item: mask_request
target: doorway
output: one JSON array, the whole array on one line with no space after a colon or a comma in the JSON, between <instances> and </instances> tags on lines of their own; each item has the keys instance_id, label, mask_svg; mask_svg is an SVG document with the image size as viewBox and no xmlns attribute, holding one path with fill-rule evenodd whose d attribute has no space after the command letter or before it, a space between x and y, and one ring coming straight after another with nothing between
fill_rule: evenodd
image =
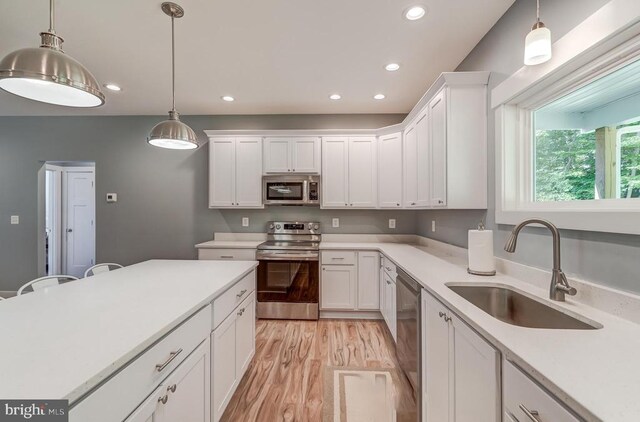
<instances>
[{"instance_id":1,"label":"doorway","mask_svg":"<svg viewBox=\"0 0 640 422\"><path fill-rule=\"evenodd\" d=\"M95 164L83 162L46 162L44 168L44 275L63 274L72 275L79 278L83 276L85 271L95 263Z\"/></svg>"}]
</instances>

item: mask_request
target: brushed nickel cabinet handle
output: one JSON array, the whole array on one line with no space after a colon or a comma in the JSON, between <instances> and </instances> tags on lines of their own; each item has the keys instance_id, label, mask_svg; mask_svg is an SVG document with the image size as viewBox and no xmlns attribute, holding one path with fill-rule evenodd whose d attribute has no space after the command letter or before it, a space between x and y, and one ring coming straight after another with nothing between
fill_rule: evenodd
<instances>
[{"instance_id":1,"label":"brushed nickel cabinet handle","mask_svg":"<svg viewBox=\"0 0 640 422\"><path fill-rule=\"evenodd\" d=\"M237 298L241 298L247 291L248 290L245 289L241 290L237 295L236 294Z\"/></svg>"},{"instance_id":2,"label":"brushed nickel cabinet handle","mask_svg":"<svg viewBox=\"0 0 640 422\"><path fill-rule=\"evenodd\" d=\"M535 410L529 410L524 404L520 404L519 407L526 416L533 422L540 422L540 421L537 416L539 416L539 412Z\"/></svg>"},{"instance_id":3,"label":"brushed nickel cabinet handle","mask_svg":"<svg viewBox=\"0 0 640 422\"><path fill-rule=\"evenodd\" d=\"M161 404L166 404L168 400L168 394L165 394L165 395L159 398L158 397L158 402L163 403Z\"/></svg>"},{"instance_id":4,"label":"brushed nickel cabinet handle","mask_svg":"<svg viewBox=\"0 0 640 422\"><path fill-rule=\"evenodd\" d=\"M451 317L447 316L444 317L445 322L449 322L453 319Z\"/></svg>"},{"instance_id":5,"label":"brushed nickel cabinet handle","mask_svg":"<svg viewBox=\"0 0 640 422\"><path fill-rule=\"evenodd\" d=\"M441 317L441 318L445 316L446 314L443 312L439 312L439 317Z\"/></svg>"},{"instance_id":6,"label":"brushed nickel cabinet handle","mask_svg":"<svg viewBox=\"0 0 640 422\"><path fill-rule=\"evenodd\" d=\"M346 258L342 257L333 257L330 259L335 260L343 260Z\"/></svg>"},{"instance_id":7,"label":"brushed nickel cabinet handle","mask_svg":"<svg viewBox=\"0 0 640 422\"><path fill-rule=\"evenodd\" d=\"M233 259L234 257L235 256L227 255L222 255L221 258L226 259Z\"/></svg>"},{"instance_id":8,"label":"brushed nickel cabinet handle","mask_svg":"<svg viewBox=\"0 0 640 422\"><path fill-rule=\"evenodd\" d=\"M245 308L241 308L243 309L240 309L237 313L238 316L242 316L245 310Z\"/></svg>"},{"instance_id":9,"label":"brushed nickel cabinet handle","mask_svg":"<svg viewBox=\"0 0 640 422\"><path fill-rule=\"evenodd\" d=\"M172 385L168 387L167 386L167 391L173 393L177 390L177 384L174 384Z\"/></svg>"},{"instance_id":10,"label":"brushed nickel cabinet handle","mask_svg":"<svg viewBox=\"0 0 640 422\"><path fill-rule=\"evenodd\" d=\"M160 364L156 364L156 369L158 372L162 372L176 357L183 351L182 347L175 352L171 352L169 357L164 363Z\"/></svg>"}]
</instances>

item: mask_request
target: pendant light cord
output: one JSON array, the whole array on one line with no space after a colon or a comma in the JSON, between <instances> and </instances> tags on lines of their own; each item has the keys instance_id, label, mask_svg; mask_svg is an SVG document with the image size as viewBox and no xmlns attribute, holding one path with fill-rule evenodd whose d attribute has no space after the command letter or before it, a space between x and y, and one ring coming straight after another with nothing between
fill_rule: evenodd
<instances>
[{"instance_id":1,"label":"pendant light cord","mask_svg":"<svg viewBox=\"0 0 640 422\"><path fill-rule=\"evenodd\" d=\"M172 111L176 112L175 103L175 47L174 24L174 20L175 20L174 16L171 16L171 22L172 44Z\"/></svg>"},{"instance_id":2,"label":"pendant light cord","mask_svg":"<svg viewBox=\"0 0 640 422\"><path fill-rule=\"evenodd\" d=\"M55 34L55 27L54 29L55 23L55 0L50 0L50 17L49 32L53 34Z\"/></svg>"},{"instance_id":3,"label":"pendant light cord","mask_svg":"<svg viewBox=\"0 0 640 422\"><path fill-rule=\"evenodd\" d=\"M540 7L539 0L535 0L537 1L537 7L536 11L537 17L537 21L539 24L540 20Z\"/></svg>"}]
</instances>

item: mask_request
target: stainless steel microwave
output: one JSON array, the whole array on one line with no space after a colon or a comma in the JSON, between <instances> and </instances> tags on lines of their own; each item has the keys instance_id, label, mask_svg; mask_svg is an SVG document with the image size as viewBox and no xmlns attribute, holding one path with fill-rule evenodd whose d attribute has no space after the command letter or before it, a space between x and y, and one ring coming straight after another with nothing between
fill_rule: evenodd
<instances>
[{"instance_id":1,"label":"stainless steel microwave","mask_svg":"<svg viewBox=\"0 0 640 422\"><path fill-rule=\"evenodd\" d=\"M266 205L320 205L320 176L298 175L282 175L280 176L263 176L263 203Z\"/></svg>"}]
</instances>

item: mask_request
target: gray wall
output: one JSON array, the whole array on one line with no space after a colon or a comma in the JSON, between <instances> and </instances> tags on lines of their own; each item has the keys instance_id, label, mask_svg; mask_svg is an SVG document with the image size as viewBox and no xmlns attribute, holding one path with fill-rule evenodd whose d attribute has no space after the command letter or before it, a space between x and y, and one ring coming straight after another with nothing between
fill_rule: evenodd
<instances>
[{"instance_id":1,"label":"gray wall","mask_svg":"<svg viewBox=\"0 0 640 422\"><path fill-rule=\"evenodd\" d=\"M640 294L640 278L637 261L640 256L640 236L563 230L562 257L565 271L589 280ZM488 70L493 71L489 88L492 89L522 66L524 39L535 19L535 0L517 0L513 5L459 66L458 70ZM551 241L545 229L527 229L522 234L515 254L507 254L502 248L511 226L496 226L494 217L495 191L495 131L494 114L491 110L488 124L489 154L489 209L486 215L487 227L495 230L495 255L530 265L548 269L551 264ZM475 227L485 212L475 211L420 211L418 218L418 234L457 245L467 247L467 230ZM540 0L541 18L550 30L555 41L605 4L608 0ZM435 234L430 231L431 219L437 222Z\"/></svg>"},{"instance_id":2,"label":"gray wall","mask_svg":"<svg viewBox=\"0 0 640 422\"><path fill-rule=\"evenodd\" d=\"M369 211L361 213L294 208L271 208L264 210L208 210L208 146L190 152L165 150L149 146L145 141L148 131L165 116L131 116L122 117L1 117L0 125L0 290L15 290L23 283L37 276L37 174L44 161L96 161L96 187L97 261L102 262L118 262L126 265L152 258L195 258L194 244L211 239L214 231L243 231L262 232L266 221L277 218L307 218L322 221L326 232L361 233L389 233L387 218L398 218L398 227L392 233L415 233L415 212L395 212ZM188 116L183 119L206 140L202 129L280 129L373 128L399 123L405 115L303 115L261 116ZM107 192L118 192L118 203L108 205L104 199ZM332 216L341 218L340 229L329 228ZM240 228L242 216L250 216L250 228ZM10 215L20 215L20 225L10 225Z\"/></svg>"}]
</instances>

